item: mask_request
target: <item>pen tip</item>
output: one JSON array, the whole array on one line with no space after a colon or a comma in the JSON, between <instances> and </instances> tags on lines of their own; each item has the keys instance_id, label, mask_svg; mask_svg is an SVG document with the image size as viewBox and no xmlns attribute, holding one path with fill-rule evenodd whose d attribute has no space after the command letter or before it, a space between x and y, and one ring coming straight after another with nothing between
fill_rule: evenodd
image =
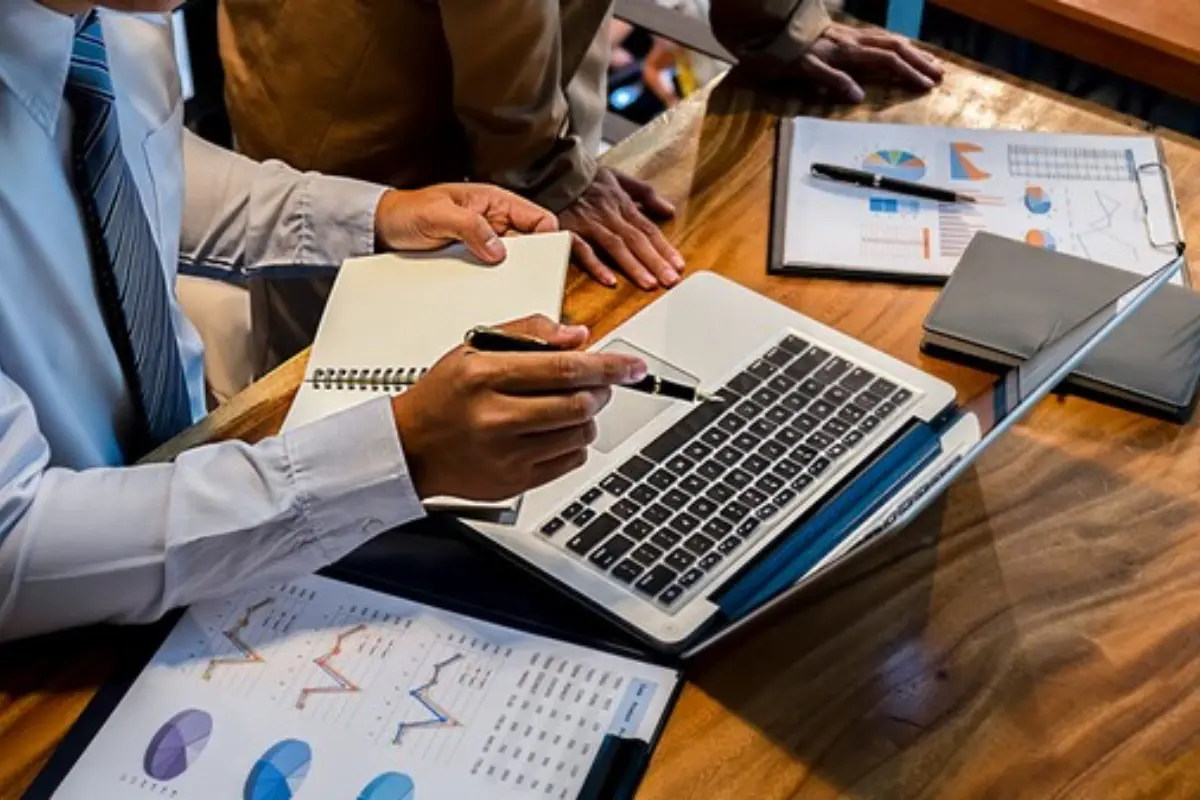
<instances>
[{"instance_id":1,"label":"pen tip","mask_svg":"<svg viewBox=\"0 0 1200 800\"><path fill-rule=\"evenodd\" d=\"M703 403L722 403L725 401L722 397L715 395L711 395L697 390L696 395L697 400Z\"/></svg>"}]
</instances>

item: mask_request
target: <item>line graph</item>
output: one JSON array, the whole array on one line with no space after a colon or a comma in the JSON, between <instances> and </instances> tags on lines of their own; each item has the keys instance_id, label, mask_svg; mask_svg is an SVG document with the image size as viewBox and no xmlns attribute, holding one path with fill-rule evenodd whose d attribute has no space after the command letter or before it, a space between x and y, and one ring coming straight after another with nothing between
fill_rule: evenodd
<instances>
[{"instance_id":1,"label":"line graph","mask_svg":"<svg viewBox=\"0 0 1200 800\"><path fill-rule=\"evenodd\" d=\"M368 627L362 622L338 635L332 648L327 652L316 657L313 661L323 673L333 681L332 685L303 687L296 701L296 707L299 711L304 709L310 696L316 694L358 693L362 689L338 669L334 662L337 657L342 654L345 641L365 631Z\"/></svg>"},{"instance_id":2,"label":"line graph","mask_svg":"<svg viewBox=\"0 0 1200 800\"><path fill-rule=\"evenodd\" d=\"M1085 196L1087 201L1080 199L1073 200L1071 207L1073 227L1072 236L1079 250L1088 258L1107 262L1116 257L1122 262L1139 263L1138 248L1119 236L1117 231L1123 227L1119 223L1120 215L1130 213L1123 202L1106 191L1097 190ZM1090 201L1094 198L1094 206Z\"/></svg>"},{"instance_id":3,"label":"line graph","mask_svg":"<svg viewBox=\"0 0 1200 800\"><path fill-rule=\"evenodd\" d=\"M206 681L211 680L213 674L217 667L225 665L265 664L265 658L243 639L243 634L250 625L252 621L254 613L274 602L274 598L268 597L248 607L234 626L221 633L242 656L215 656L210 659L201 677Z\"/></svg>"},{"instance_id":4,"label":"line graph","mask_svg":"<svg viewBox=\"0 0 1200 800\"><path fill-rule=\"evenodd\" d=\"M428 712L429 717L422 720L403 720L398 723L392 743L398 747L402 744L405 733L411 730L434 728L455 728L461 724L430 697L431 690L436 687L441 679L442 671L463 658L463 653L455 653L447 658L434 664L431 677L427 682L410 690L409 695Z\"/></svg>"}]
</instances>

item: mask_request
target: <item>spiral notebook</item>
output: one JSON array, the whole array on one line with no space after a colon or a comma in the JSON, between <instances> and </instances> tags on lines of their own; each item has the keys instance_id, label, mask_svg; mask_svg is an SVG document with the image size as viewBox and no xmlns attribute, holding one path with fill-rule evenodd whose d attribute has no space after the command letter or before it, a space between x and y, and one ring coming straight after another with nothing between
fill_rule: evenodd
<instances>
[{"instance_id":1,"label":"spiral notebook","mask_svg":"<svg viewBox=\"0 0 1200 800\"><path fill-rule=\"evenodd\" d=\"M462 343L465 333L474 326L498 323L538 313L557 320L561 314L570 248L569 233L554 233L505 238L508 257L498 266L481 265L461 245L426 254L390 254L347 260L339 271L312 347L304 382L282 427L284 432L356 405L384 393L398 394L447 352ZM490 518L515 512L519 501L483 504L447 498L427 500L427 507Z\"/></svg>"}]
</instances>

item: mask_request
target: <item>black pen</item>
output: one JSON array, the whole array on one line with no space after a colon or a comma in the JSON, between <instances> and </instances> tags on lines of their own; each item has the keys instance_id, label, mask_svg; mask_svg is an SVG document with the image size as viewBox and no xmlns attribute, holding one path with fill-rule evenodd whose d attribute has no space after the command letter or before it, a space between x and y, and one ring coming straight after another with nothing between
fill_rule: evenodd
<instances>
[{"instance_id":1,"label":"black pen","mask_svg":"<svg viewBox=\"0 0 1200 800\"><path fill-rule=\"evenodd\" d=\"M810 170L814 176L842 183L947 203L976 203L975 197L945 189L888 177L874 173L823 163L813 163Z\"/></svg>"},{"instance_id":2,"label":"black pen","mask_svg":"<svg viewBox=\"0 0 1200 800\"><path fill-rule=\"evenodd\" d=\"M476 327L467 333L465 340L468 345L478 350L488 352L551 352L559 350L556 346L539 338L520 334L510 333L487 327ZM635 384L622 384L623 388L643 393L692 403L715 402L723 402L721 398L705 394L694 387L649 374L644 378Z\"/></svg>"}]
</instances>

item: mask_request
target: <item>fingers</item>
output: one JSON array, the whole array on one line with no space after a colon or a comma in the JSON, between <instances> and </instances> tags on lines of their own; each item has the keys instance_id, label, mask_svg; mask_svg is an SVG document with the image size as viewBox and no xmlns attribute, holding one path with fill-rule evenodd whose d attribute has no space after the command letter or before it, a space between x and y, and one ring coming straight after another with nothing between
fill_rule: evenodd
<instances>
[{"instance_id":1,"label":"fingers","mask_svg":"<svg viewBox=\"0 0 1200 800\"><path fill-rule=\"evenodd\" d=\"M926 91L932 88L935 84L934 80L916 68L895 51L871 46L856 47L846 55L848 60L856 66L862 68L867 72L882 76L915 90Z\"/></svg>"},{"instance_id":2,"label":"fingers","mask_svg":"<svg viewBox=\"0 0 1200 800\"><path fill-rule=\"evenodd\" d=\"M558 229L557 219L553 213L531 201L505 189L485 184L466 183L462 184L446 184L456 203L484 215L497 233L503 233L511 230L528 233L537 232L552 232Z\"/></svg>"},{"instance_id":3,"label":"fingers","mask_svg":"<svg viewBox=\"0 0 1200 800\"><path fill-rule=\"evenodd\" d=\"M595 421L589 420L584 423L560 430L544 433L538 433L523 437L521 447L526 449L531 459L536 462L543 462L586 449L596 440L598 430Z\"/></svg>"},{"instance_id":4,"label":"fingers","mask_svg":"<svg viewBox=\"0 0 1200 800\"><path fill-rule=\"evenodd\" d=\"M450 202L445 202L430 207L425 211L426 219L420 227L428 238L446 240L461 240L473 254L487 264L497 264L503 261L506 254L504 246L490 224L481 214Z\"/></svg>"},{"instance_id":5,"label":"fingers","mask_svg":"<svg viewBox=\"0 0 1200 800\"><path fill-rule=\"evenodd\" d=\"M611 288L616 286L617 282L616 275L596 254L590 245L577 232L572 232L572 251L575 258L580 267L603 285Z\"/></svg>"},{"instance_id":6,"label":"fingers","mask_svg":"<svg viewBox=\"0 0 1200 800\"><path fill-rule=\"evenodd\" d=\"M671 260L673 258L683 261L668 245L669 254L665 255L654 245L646 229L657 231L657 228L631 206L627 217L614 219L611 223L611 228L620 238L634 258L651 273L659 284L670 287L678 283L680 278ZM644 227L639 227L631 219L639 220Z\"/></svg>"},{"instance_id":7,"label":"fingers","mask_svg":"<svg viewBox=\"0 0 1200 800\"><path fill-rule=\"evenodd\" d=\"M619 184L632 199L643 208L653 214L665 217L675 216L675 208L671 203L653 189L649 184L636 179L622 173L614 171L615 176Z\"/></svg>"},{"instance_id":8,"label":"fingers","mask_svg":"<svg viewBox=\"0 0 1200 800\"><path fill-rule=\"evenodd\" d=\"M815 52L810 52L803 57L800 70L816 84L823 88L836 98L851 103L859 103L865 99L865 91L849 74L833 67L827 63Z\"/></svg>"},{"instance_id":9,"label":"fingers","mask_svg":"<svg viewBox=\"0 0 1200 800\"><path fill-rule=\"evenodd\" d=\"M606 387L556 394L530 395L521 396L501 395L497 398L497 414L504 422L506 429L519 434L540 434L578 427L589 422L611 401L612 390Z\"/></svg>"},{"instance_id":10,"label":"fingers","mask_svg":"<svg viewBox=\"0 0 1200 800\"><path fill-rule=\"evenodd\" d=\"M936 83L941 82L945 75L945 70L936 58L916 47L910 40L881 31L865 33L861 39L863 44L882 49L894 51L909 64Z\"/></svg>"},{"instance_id":11,"label":"fingers","mask_svg":"<svg viewBox=\"0 0 1200 800\"><path fill-rule=\"evenodd\" d=\"M494 390L508 394L524 395L529 394L557 393L635 383L645 377L648 368L643 360L628 355L612 353L588 353L564 351L557 353L479 354L480 359L487 359L480 368L489 371L483 378Z\"/></svg>"},{"instance_id":12,"label":"fingers","mask_svg":"<svg viewBox=\"0 0 1200 800\"><path fill-rule=\"evenodd\" d=\"M653 272L635 256L623 238L612 229L612 218L610 217L604 222L594 222L587 225L581 233L594 243L600 246L626 275L644 290L652 290L660 284Z\"/></svg>"},{"instance_id":13,"label":"fingers","mask_svg":"<svg viewBox=\"0 0 1200 800\"><path fill-rule=\"evenodd\" d=\"M564 349L573 349L582 346L590 336L590 332L586 326L562 325L540 314L536 314L496 326L505 332L538 338Z\"/></svg>"},{"instance_id":14,"label":"fingers","mask_svg":"<svg viewBox=\"0 0 1200 800\"><path fill-rule=\"evenodd\" d=\"M587 450L578 450L554 459L536 464L531 470L530 478L533 488L546 484L582 467L587 462Z\"/></svg>"}]
</instances>

